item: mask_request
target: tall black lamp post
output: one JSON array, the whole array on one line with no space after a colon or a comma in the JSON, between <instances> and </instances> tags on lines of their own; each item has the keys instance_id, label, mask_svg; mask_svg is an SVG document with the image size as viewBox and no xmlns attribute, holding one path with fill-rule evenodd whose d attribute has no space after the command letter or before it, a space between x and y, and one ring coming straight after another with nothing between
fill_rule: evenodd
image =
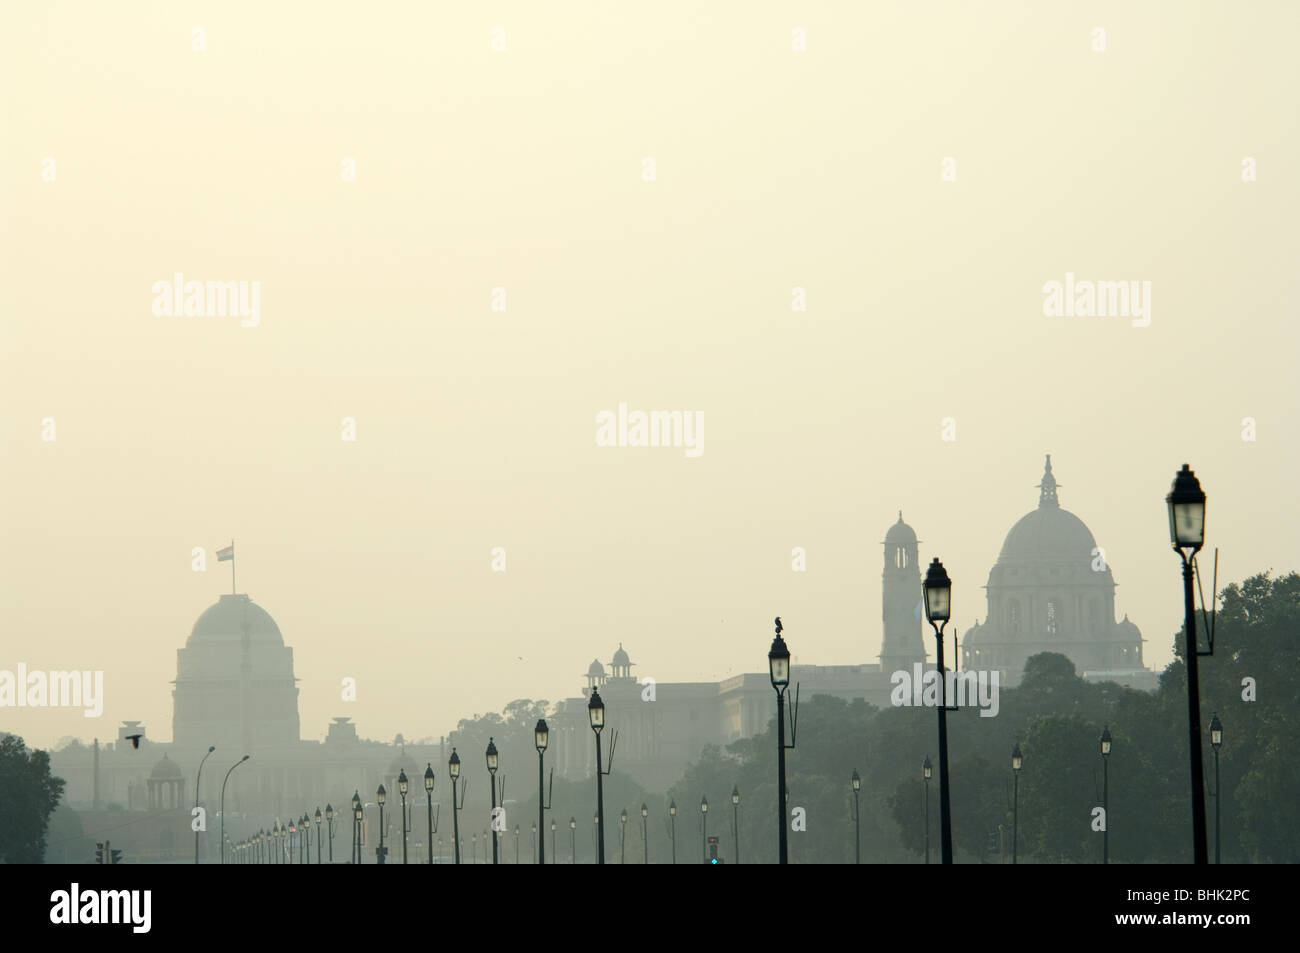
<instances>
[{"instance_id":1,"label":"tall black lamp post","mask_svg":"<svg viewBox=\"0 0 1300 953\"><path fill-rule=\"evenodd\" d=\"M538 719L535 728L535 745L539 758L539 812L536 830L543 832L541 837L537 839L537 861L540 865L545 863L544 835L545 825L545 811L551 807L544 798L545 790L543 785L544 777L544 754L548 746L549 730L546 719Z\"/></svg>"},{"instance_id":2,"label":"tall black lamp post","mask_svg":"<svg viewBox=\"0 0 1300 953\"><path fill-rule=\"evenodd\" d=\"M569 824L571 832L571 863L576 863L576 818L571 816Z\"/></svg>"},{"instance_id":3,"label":"tall black lamp post","mask_svg":"<svg viewBox=\"0 0 1300 953\"><path fill-rule=\"evenodd\" d=\"M557 823L553 818L550 824L550 826L552 841L551 862L553 865L556 861L557 854L556 843ZM544 837L544 832L542 836Z\"/></svg>"},{"instance_id":4,"label":"tall black lamp post","mask_svg":"<svg viewBox=\"0 0 1300 953\"><path fill-rule=\"evenodd\" d=\"M1184 601L1186 642L1184 654L1187 674L1194 864L1207 864L1206 821L1201 732L1200 728L1198 659L1200 655L1196 634L1193 581L1195 557L1204 544L1206 497L1193 471L1185 463L1174 479L1167 501L1172 547L1179 552L1183 565Z\"/></svg>"},{"instance_id":5,"label":"tall black lamp post","mask_svg":"<svg viewBox=\"0 0 1300 953\"><path fill-rule=\"evenodd\" d=\"M950 617L951 603L951 582L942 564L936 556L928 568L923 587L926 616L935 631L937 642L937 667L940 680L940 704L938 708L939 743L939 771L941 838L941 864L952 864L952 844L948 758L946 680L944 661L944 648L943 629Z\"/></svg>"},{"instance_id":6,"label":"tall black lamp post","mask_svg":"<svg viewBox=\"0 0 1300 953\"><path fill-rule=\"evenodd\" d=\"M605 707L597 688L593 685L588 707L590 725L595 735L596 749L597 797L597 864L604 864L604 846L603 777L605 773L602 767L601 732L605 725ZM613 750L611 746L611 761Z\"/></svg>"},{"instance_id":7,"label":"tall black lamp post","mask_svg":"<svg viewBox=\"0 0 1300 953\"><path fill-rule=\"evenodd\" d=\"M435 784L435 775L429 762L423 777L426 794L427 816L427 830L428 844L427 848L428 864L433 865L433 843L435 831L433 817L432 794Z\"/></svg>"},{"instance_id":8,"label":"tall black lamp post","mask_svg":"<svg viewBox=\"0 0 1300 953\"><path fill-rule=\"evenodd\" d=\"M1013 790L1013 865L1017 864L1018 858L1018 779L1022 766L1022 753L1018 743L1014 746L1012 754Z\"/></svg>"},{"instance_id":9,"label":"tall black lamp post","mask_svg":"<svg viewBox=\"0 0 1300 953\"><path fill-rule=\"evenodd\" d=\"M707 820L708 804L706 796L702 796L700 807L701 816L702 838L702 862L708 863L707 836Z\"/></svg>"},{"instance_id":10,"label":"tall black lamp post","mask_svg":"<svg viewBox=\"0 0 1300 953\"><path fill-rule=\"evenodd\" d=\"M671 799L668 811L669 815L671 833L672 855L671 863L675 865L675 819L677 811L677 807L675 803L675 799Z\"/></svg>"},{"instance_id":11,"label":"tall black lamp post","mask_svg":"<svg viewBox=\"0 0 1300 953\"><path fill-rule=\"evenodd\" d=\"M626 853L625 849L626 845L626 827L628 820L628 815L625 807L621 812L619 820L620 824L620 850L621 854L620 863L625 864Z\"/></svg>"},{"instance_id":12,"label":"tall black lamp post","mask_svg":"<svg viewBox=\"0 0 1300 953\"><path fill-rule=\"evenodd\" d=\"M1100 746L1103 762L1103 864L1108 864L1108 832L1110 820L1108 806L1108 760L1111 752L1112 738L1107 726L1105 726L1100 740Z\"/></svg>"},{"instance_id":13,"label":"tall black lamp post","mask_svg":"<svg viewBox=\"0 0 1300 953\"><path fill-rule=\"evenodd\" d=\"M788 747L785 740L785 726L784 701L790 678L790 653L781 633L783 628L779 616L775 621L775 636L769 652L769 670L771 682L777 694L778 750L778 780L779 864L788 864L788 846L786 812L786 760L785 753Z\"/></svg>"},{"instance_id":14,"label":"tall black lamp post","mask_svg":"<svg viewBox=\"0 0 1300 953\"><path fill-rule=\"evenodd\" d=\"M1221 799L1220 772L1220 750L1223 740L1223 727L1215 712L1210 723L1210 741L1214 752L1215 766L1215 784L1213 793L1215 801L1215 864L1221 864L1221 842L1220 813Z\"/></svg>"},{"instance_id":15,"label":"tall black lamp post","mask_svg":"<svg viewBox=\"0 0 1300 953\"><path fill-rule=\"evenodd\" d=\"M331 803L327 803L325 811L325 815L328 833L328 861L332 865L332 843L335 835L334 830L334 821L335 817L334 810Z\"/></svg>"},{"instance_id":16,"label":"tall black lamp post","mask_svg":"<svg viewBox=\"0 0 1300 953\"><path fill-rule=\"evenodd\" d=\"M648 806L643 802L640 809L643 827L643 863L648 865Z\"/></svg>"},{"instance_id":17,"label":"tall black lamp post","mask_svg":"<svg viewBox=\"0 0 1300 953\"><path fill-rule=\"evenodd\" d=\"M379 843L376 850L377 864L386 864L386 849L384 844L385 836L384 811L384 806L386 802L386 791L385 786L381 783L377 790L377 801L379 812Z\"/></svg>"},{"instance_id":18,"label":"tall black lamp post","mask_svg":"<svg viewBox=\"0 0 1300 953\"><path fill-rule=\"evenodd\" d=\"M449 773L452 784L454 863L460 865L461 843L459 834L458 819L459 806L457 800L457 783L460 775L461 761L454 747L448 763Z\"/></svg>"},{"instance_id":19,"label":"tall black lamp post","mask_svg":"<svg viewBox=\"0 0 1300 953\"><path fill-rule=\"evenodd\" d=\"M404 865L408 863L408 820L406 798L409 786L409 780L405 774L404 769L399 770L398 785L401 802L403 862Z\"/></svg>"},{"instance_id":20,"label":"tall black lamp post","mask_svg":"<svg viewBox=\"0 0 1300 953\"><path fill-rule=\"evenodd\" d=\"M928 864L930 855L929 824L928 791L932 773L932 765L927 754L923 763L923 779L924 783L923 798L924 830L925 863Z\"/></svg>"},{"instance_id":21,"label":"tall black lamp post","mask_svg":"<svg viewBox=\"0 0 1300 953\"><path fill-rule=\"evenodd\" d=\"M351 803L352 807L353 832L352 855L351 859L354 864L361 864L361 831L363 816L363 807L358 792L354 790L354 796Z\"/></svg>"},{"instance_id":22,"label":"tall black lamp post","mask_svg":"<svg viewBox=\"0 0 1300 953\"><path fill-rule=\"evenodd\" d=\"M488 772L490 776L491 796L490 831L492 851L492 864L499 864L498 829L496 810L496 775L499 765L499 753L491 736L485 754Z\"/></svg>"},{"instance_id":23,"label":"tall black lamp post","mask_svg":"<svg viewBox=\"0 0 1300 953\"><path fill-rule=\"evenodd\" d=\"M740 863L738 816L738 809L740 801L740 794L737 786L733 784L733 790L731 793L731 799L733 806L733 840L735 856L735 863Z\"/></svg>"},{"instance_id":24,"label":"tall black lamp post","mask_svg":"<svg viewBox=\"0 0 1300 953\"><path fill-rule=\"evenodd\" d=\"M860 864L860 796L861 778L855 767L851 779L851 785L854 797L855 846L855 864Z\"/></svg>"}]
</instances>

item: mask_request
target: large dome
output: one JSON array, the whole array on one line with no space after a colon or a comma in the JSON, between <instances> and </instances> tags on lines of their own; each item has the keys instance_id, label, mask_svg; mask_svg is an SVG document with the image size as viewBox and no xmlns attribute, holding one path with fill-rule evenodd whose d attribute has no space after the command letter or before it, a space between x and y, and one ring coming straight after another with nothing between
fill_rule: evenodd
<instances>
[{"instance_id":1,"label":"large dome","mask_svg":"<svg viewBox=\"0 0 1300 953\"><path fill-rule=\"evenodd\" d=\"M1057 496L1057 484L1052 473L1049 454L1046 461L1038 508L1025 515L1008 531L998 560L998 564L1017 563L1045 564L1054 563L1090 563L1096 543L1088 527L1075 515L1061 508Z\"/></svg>"},{"instance_id":2,"label":"large dome","mask_svg":"<svg viewBox=\"0 0 1300 953\"><path fill-rule=\"evenodd\" d=\"M197 620L187 642L187 646L219 642L240 641L244 623L248 624L250 642L280 646L284 644L280 630L272 617L245 594L223 594L217 603L208 608Z\"/></svg>"}]
</instances>

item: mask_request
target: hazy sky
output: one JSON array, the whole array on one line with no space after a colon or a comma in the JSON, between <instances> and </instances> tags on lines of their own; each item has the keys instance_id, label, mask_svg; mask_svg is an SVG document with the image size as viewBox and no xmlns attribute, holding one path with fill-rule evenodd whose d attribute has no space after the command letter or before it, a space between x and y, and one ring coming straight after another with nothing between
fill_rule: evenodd
<instances>
[{"instance_id":1,"label":"hazy sky","mask_svg":"<svg viewBox=\"0 0 1300 953\"><path fill-rule=\"evenodd\" d=\"M45 746L68 734L112 738L121 719L141 719L154 739L170 740L176 656L198 615L231 585L212 552L237 537L239 585L274 616L295 654L304 738L322 738L331 715L352 715L364 737L435 736L513 699L574 696L589 662L625 644L639 676L696 681L763 669L776 614L800 663L874 663L880 646L880 542L900 507L920 538L923 562L939 554L952 576L958 632L986 615L984 585L1008 528L1035 505L1044 452L1052 454L1062 505L1088 523L1115 572L1118 608L1143 629L1148 664L1166 665L1182 614L1178 556L1169 549L1164 498L1177 467L1189 461L1207 489L1209 545L1221 547L1220 581L1300 567L1296 364L1300 291L1297 4L767 3L220 4L80 2L7 7L0 21L0 253L0 669L103 669L106 700L98 721L71 710L0 710L0 726ZM703 414L703 449L597 447L596 414L619 406ZM188 280L260 282L260 318L156 316L153 285L179 272ZM1150 320L1043 316L1045 282L1150 281ZM190 570L194 546L208 548L208 572ZM340 680L357 678L357 702L340 701ZM791 571L793 547L807 549L807 572ZM506 572L492 572L492 547L506 548ZM807 311L792 311L793 288L806 288ZM342 418L356 418L356 441L342 440Z\"/></svg>"}]
</instances>

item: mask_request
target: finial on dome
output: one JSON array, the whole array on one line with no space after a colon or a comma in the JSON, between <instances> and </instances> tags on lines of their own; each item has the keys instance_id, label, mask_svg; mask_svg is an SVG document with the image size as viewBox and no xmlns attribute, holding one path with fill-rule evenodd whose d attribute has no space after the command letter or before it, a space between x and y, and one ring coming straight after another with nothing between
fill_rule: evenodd
<instances>
[{"instance_id":1,"label":"finial on dome","mask_svg":"<svg viewBox=\"0 0 1300 953\"><path fill-rule=\"evenodd\" d=\"M1057 492L1058 485L1052 472L1050 454L1047 453L1042 481L1039 485L1040 491L1039 507L1059 507Z\"/></svg>"},{"instance_id":2,"label":"finial on dome","mask_svg":"<svg viewBox=\"0 0 1300 953\"><path fill-rule=\"evenodd\" d=\"M899 516L898 521L900 524L903 523L903 518L902 513L900 508L899 512Z\"/></svg>"}]
</instances>

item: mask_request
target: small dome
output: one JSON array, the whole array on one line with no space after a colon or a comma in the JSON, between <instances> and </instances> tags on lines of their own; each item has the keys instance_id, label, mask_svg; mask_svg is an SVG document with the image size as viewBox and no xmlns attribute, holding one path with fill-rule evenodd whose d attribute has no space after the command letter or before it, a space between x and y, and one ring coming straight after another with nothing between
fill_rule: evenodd
<instances>
[{"instance_id":1,"label":"small dome","mask_svg":"<svg viewBox=\"0 0 1300 953\"><path fill-rule=\"evenodd\" d=\"M181 770L168 756L164 754L163 758L156 764L152 770L150 777L151 780L177 780L183 778Z\"/></svg>"},{"instance_id":2,"label":"small dome","mask_svg":"<svg viewBox=\"0 0 1300 953\"><path fill-rule=\"evenodd\" d=\"M1121 622L1116 624L1116 633L1119 635L1136 639L1140 639L1140 630L1135 624L1131 622L1126 613Z\"/></svg>"},{"instance_id":3,"label":"small dome","mask_svg":"<svg viewBox=\"0 0 1300 953\"><path fill-rule=\"evenodd\" d=\"M623 648L620 641L619 647L612 659L612 665L618 667L631 666L630 658Z\"/></svg>"},{"instance_id":4,"label":"small dome","mask_svg":"<svg viewBox=\"0 0 1300 953\"><path fill-rule=\"evenodd\" d=\"M885 545L890 546L915 546L917 542L916 534L910 526L903 521L901 510L898 521L890 527L885 538Z\"/></svg>"},{"instance_id":5,"label":"small dome","mask_svg":"<svg viewBox=\"0 0 1300 953\"><path fill-rule=\"evenodd\" d=\"M590 677L604 677L605 673L603 665L597 660L594 660L589 667L587 674Z\"/></svg>"}]
</instances>

